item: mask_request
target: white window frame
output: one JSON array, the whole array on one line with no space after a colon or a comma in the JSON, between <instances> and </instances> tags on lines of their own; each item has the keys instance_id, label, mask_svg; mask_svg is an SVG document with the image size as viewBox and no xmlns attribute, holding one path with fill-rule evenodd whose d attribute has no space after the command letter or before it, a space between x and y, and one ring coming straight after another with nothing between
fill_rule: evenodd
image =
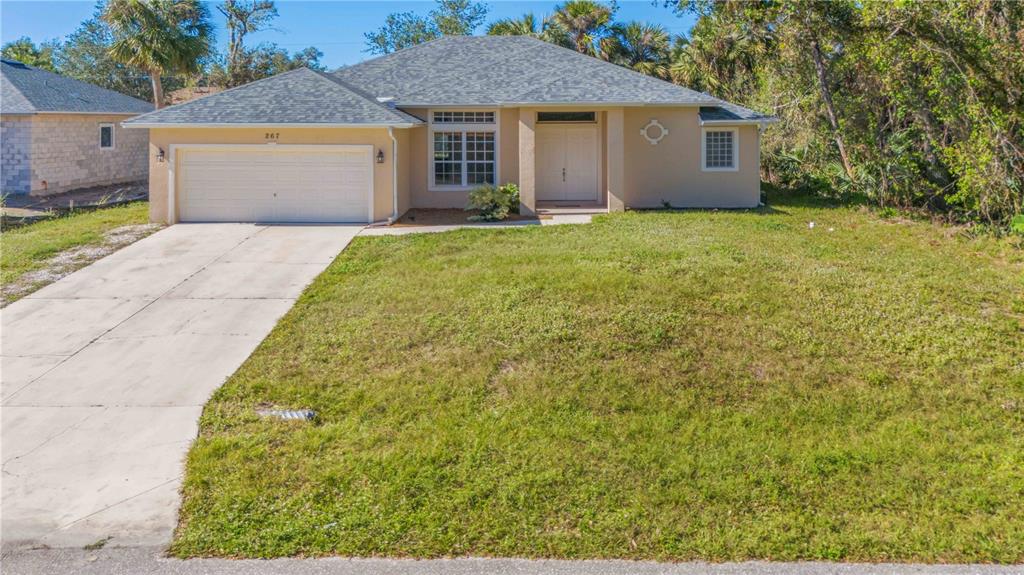
<instances>
[{"instance_id":1,"label":"white window frame","mask_svg":"<svg viewBox=\"0 0 1024 575\"><path fill-rule=\"evenodd\" d=\"M736 127L716 127L704 127L701 131L701 142L700 146L701 152L701 171L706 172L735 172L739 171L740 160L739 153L739 129ZM733 166L728 168L716 167L707 167L707 132L732 132L732 142Z\"/></svg>"},{"instance_id":2,"label":"white window frame","mask_svg":"<svg viewBox=\"0 0 1024 575\"><path fill-rule=\"evenodd\" d=\"M99 138L98 144L100 150L114 150L116 147L116 131L113 123L102 123L98 124L99 130L98 134ZM102 133L104 127L109 127L111 135L111 145L106 147L102 145Z\"/></svg>"},{"instance_id":3,"label":"white window frame","mask_svg":"<svg viewBox=\"0 0 1024 575\"><path fill-rule=\"evenodd\" d=\"M427 190L433 192L456 191L462 192L470 190L481 184L447 185L435 185L434 132L461 132L463 149L461 182L467 182L468 178L465 146L466 142L465 136L466 132L494 132L494 185L500 185L500 113L498 109L490 109L455 108L451 109L427 109L428 118L427 151L428 164L427 177ZM494 123L434 123L434 111L492 112L494 116Z\"/></svg>"}]
</instances>

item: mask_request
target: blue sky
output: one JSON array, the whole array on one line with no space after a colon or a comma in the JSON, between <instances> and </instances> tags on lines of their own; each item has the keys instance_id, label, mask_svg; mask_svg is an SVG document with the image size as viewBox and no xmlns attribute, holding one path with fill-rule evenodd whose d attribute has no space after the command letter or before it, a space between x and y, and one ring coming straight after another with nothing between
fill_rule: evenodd
<instances>
[{"instance_id":1,"label":"blue sky","mask_svg":"<svg viewBox=\"0 0 1024 575\"><path fill-rule=\"evenodd\" d=\"M368 58L362 33L380 28L386 15L392 12L412 11L425 14L434 6L433 2L387 1L342 1L277 0L279 17L273 25L277 29L254 34L246 43L273 42L293 52L313 44L324 53L323 64L332 69L342 65L355 63ZM75 30L83 20L91 16L94 10L94 1L2 0L0 4L0 41L5 43L26 35L37 42L66 36ZM686 33L692 24L692 17L679 18L660 1L619 1L618 20L641 20L659 23L674 33ZM533 12L539 16L550 13L557 2L529 2L491 1L488 21ZM223 18L211 5L211 12L218 31L218 46L222 49L228 43Z\"/></svg>"}]
</instances>

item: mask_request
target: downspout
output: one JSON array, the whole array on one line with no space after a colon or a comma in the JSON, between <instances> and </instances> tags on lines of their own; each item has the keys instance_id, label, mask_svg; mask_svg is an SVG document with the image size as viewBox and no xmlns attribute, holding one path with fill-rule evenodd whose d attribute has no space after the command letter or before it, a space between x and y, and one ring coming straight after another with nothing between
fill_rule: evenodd
<instances>
[{"instance_id":1,"label":"downspout","mask_svg":"<svg viewBox=\"0 0 1024 575\"><path fill-rule=\"evenodd\" d=\"M758 207L765 207L765 202L761 199L764 198L760 174L761 164L761 142L763 133L768 125L763 121L757 125L757 133L758 137L757 142L758 160L757 164L758 176L758 188L759 194Z\"/></svg>"},{"instance_id":2,"label":"downspout","mask_svg":"<svg viewBox=\"0 0 1024 575\"><path fill-rule=\"evenodd\" d=\"M398 142L394 135L392 126L387 127L388 134L392 141L392 177L393 199L393 210L392 215L388 220L388 225L393 224L399 218L398 209L398 194L397 173L398 151Z\"/></svg>"}]
</instances>

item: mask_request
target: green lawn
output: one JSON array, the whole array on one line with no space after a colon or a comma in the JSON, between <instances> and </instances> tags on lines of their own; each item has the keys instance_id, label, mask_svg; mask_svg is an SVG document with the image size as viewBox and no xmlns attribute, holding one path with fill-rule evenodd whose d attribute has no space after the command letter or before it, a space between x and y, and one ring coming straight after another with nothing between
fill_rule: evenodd
<instances>
[{"instance_id":1,"label":"green lawn","mask_svg":"<svg viewBox=\"0 0 1024 575\"><path fill-rule=\"evenodd\" d=\"M1005 240L965 238L953 230L921 222L887 221L856 207L829 208L781 196L764 212L630 213L601 217L593 224L358 239L336 260L206 407L187 465L181 521L172 550L178 556L384 555L426 557L459 555L684 560L792 559L1014 562L1024 560L1024 253ZM253 411L268 406L317 409L314 424L260 420Z\"/></svg>"},{"instance_id":2,"label":"green lawn","mask_svg":"<svg viewBox=\"0 0 1024 575\"><path fill-rule=\"evenodd\" d=\"M63 251L77 247L103 244L106 240L104 234L115 228L148 222L148 205L145 201L127 205L71 214L0 232L0 282L7 285L17 281L26 274L44 268L51 257Z\"/></svg>"}]
</instances>

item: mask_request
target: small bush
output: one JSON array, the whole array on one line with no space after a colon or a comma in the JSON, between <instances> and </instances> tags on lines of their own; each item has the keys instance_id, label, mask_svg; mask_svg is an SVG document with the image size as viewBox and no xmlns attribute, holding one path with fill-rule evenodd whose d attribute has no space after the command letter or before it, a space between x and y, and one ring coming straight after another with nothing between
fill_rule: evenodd
<instances>
[{"instance_id":1,"label":"small bush","mask_svg":"<svg viewBox=\"0 0 1024 575\"><path fill-rule=\"evenodd\" d=\"M883 219L891 219L896 217L899 215L899 211L895 208L890 206L879 208L878 213L879 217Z\"/></svg>"},{"instance_id":2,"label":"small bush","mask_svg":"<svg viewBox=\"0 0 1024 575\"><path fill-rule=\"evenodd\" d=\"M482 185L470 191L467 210L479 210L480 214L469 217L469 221L500 221L506 219L509 213L518 213L520 201L518 185L512 183L507 183L497 187L490 185Z\"/></svg>"},{"instance_id":3,"label":"small bush","mask_svg":"<svg viewBox=\"0 0 1024 575\"><path fill-rule=\"evenodd\" d=\"M1024 214L1018 214L1011 219L1010 225L1011 231L1012 231L1018 234L1024 235Z\"/></svg>"}]
</instances>

